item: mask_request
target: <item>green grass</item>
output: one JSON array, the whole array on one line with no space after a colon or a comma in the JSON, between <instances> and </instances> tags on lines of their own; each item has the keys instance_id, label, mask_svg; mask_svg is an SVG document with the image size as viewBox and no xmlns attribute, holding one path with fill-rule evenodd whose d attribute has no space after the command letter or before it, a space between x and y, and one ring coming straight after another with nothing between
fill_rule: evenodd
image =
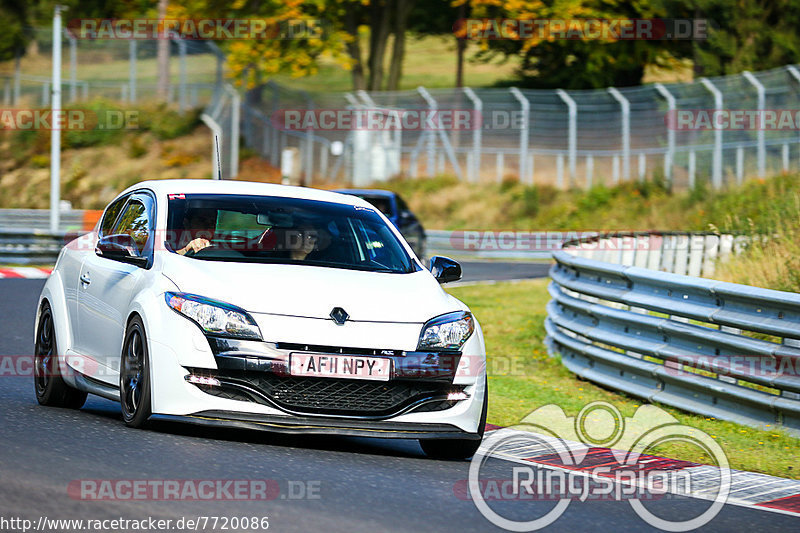
<instances>
[{"instance_id":1,"label":"green grass","mask_svg":"<svg viewBox=\"0 0 800 533\"><path fill-rule=\"evenodd\" d=\"M606 401L616 406L624 416L632 416L641 401L579 379L562 365L558 359L549 356L543 342L545 335L543 323L546 316L545 306L549 298L546 288L549 280L535 280L526 282L468 286L451 288L447 291L468 304L482 325L486 343L490 393L488 423L504 426L517 424L529 413L545 405L554 404L562 408L568 416L576 416L583 406L593 401ZM732 423L687 413L659 405L681 423L705 432L717 441L726 453L732 468L799 479L800 441L777 428L762 430L745 427ZM692 445L670 443L655 449L653 453L679 459L708 463L709 459Z\"/></svg>"}]
</instances>

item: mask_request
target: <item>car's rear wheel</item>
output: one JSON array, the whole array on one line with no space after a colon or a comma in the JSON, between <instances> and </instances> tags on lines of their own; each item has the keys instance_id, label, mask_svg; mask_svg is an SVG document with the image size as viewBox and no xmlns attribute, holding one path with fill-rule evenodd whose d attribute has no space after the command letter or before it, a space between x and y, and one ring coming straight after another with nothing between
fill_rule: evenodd
<instances>
[{"instance_id":1,"label":"car's rear wheel","mask_svg":"<svg viewBox=\"0 0 800 533\"><path fill-rule=\"evenodd\" d=\"M485 381L485 392L481 415L478 430L479 439L420 439L420 446L427 456L431 458L438 459L460 460L467 459L473 456L480 446L484 434L486 422L488 403L488 381Z\"/></svg>"},{"instance_id":2,"label":"car's rear wheel","mask_svg":"<svg viewBox=\"0 0 800 533\"><path fill-rule=\"evenodd\" d=\"M130 320L126 333L122 354L120 368L120 400L123 419L127 426L138 428L145 426L151 413L150 381L149 374L149 357L146 334L142 320L137 316Z\"/></svg>"},{"instance_id":3,"label":"car's rear wheel","mask_svg":"<svg viewBox=\"0 0 800 533\"><path fill-rule=\"evenodd\" d=\"M36 397L40 405L78 409L84 405L88 394L73 388L66 384L61 376L52 310L46 301L42 307L37 328L34 361L34 377Z\"/></svg>"}]
</instances>

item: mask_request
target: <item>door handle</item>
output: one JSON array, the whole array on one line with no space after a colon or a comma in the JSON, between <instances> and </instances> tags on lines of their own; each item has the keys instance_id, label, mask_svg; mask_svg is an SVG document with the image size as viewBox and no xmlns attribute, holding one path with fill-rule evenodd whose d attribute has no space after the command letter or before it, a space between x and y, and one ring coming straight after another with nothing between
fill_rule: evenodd
<instances>
[{"instance_id":1,"label":"door handle","mask_svg":"<svg viewBox=\"0 0 800 533\"><path fill-rule=\"evenodd\" d=\"M88 272L83 274L79 278L82 283L87 285L91 283L91 280L89 276L89 273Z\"/></svg>"}]
</instances>

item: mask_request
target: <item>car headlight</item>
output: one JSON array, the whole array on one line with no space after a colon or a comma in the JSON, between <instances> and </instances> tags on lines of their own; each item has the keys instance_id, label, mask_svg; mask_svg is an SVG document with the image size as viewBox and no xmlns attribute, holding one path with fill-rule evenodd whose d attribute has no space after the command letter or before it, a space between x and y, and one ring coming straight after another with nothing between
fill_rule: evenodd
<instances>
[{"instance_id":1,"label":"car headlight","mask_svg":"<svg viewBox=\"0 0 800 533\"><path fill-rule=\"evenodd\" d=\"M261 332L254 320L245 310L227 303L192 294L185 293L165 292L165 299L168 306L197 324L206 334L229 337L262 340Z\"/></svg>"},{"instance_id":2,"label":"car headlight","mask_svg":"<svg viewBox=\"0 0 800 533\"><path fill-rule=\"evenodd\" d=\"M459 350L474 332L474 320L470 312L455 312L439 316L428 321L423 327L418 345L418 350L428 350L432 349L445 350Z\"/></svg>"}]
</instances>

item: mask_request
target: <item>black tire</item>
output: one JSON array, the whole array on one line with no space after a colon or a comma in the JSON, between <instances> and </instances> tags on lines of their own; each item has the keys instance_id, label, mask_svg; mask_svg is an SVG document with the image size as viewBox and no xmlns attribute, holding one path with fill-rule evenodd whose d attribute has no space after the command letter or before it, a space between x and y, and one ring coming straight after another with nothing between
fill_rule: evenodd
<instances>
[{"instance_id":1,"label":"black tire","mask_svg":"<svg viewBox=\"0 0 800 533\"><path fill-rule=\"evenodd\" d=\"M65 383L60 373L60 367L53 320L53 314L49 305L46 301L42 306L38 323L34 353L34 382L36 397L39 404L46 406L78 409L82 407L86 401L87 393L73 388Z\"/></svg>"},{"instance_id":2,"label":"black tire","mask_svg":"<svg viewBox=\"0 0 800 533\"><path fill-rule=\"evenodd\" d=\"M422 449L428 457L434 459L457 460L462 460L467 459L473 456L480 446L485 431L488 403L488 379L485 382L485 393L479 425L478 431L479 439L420 439L419 443Z\"/></svg>"},{"instance_id":3,"label":"black tire","mask_svg":"<svg viewBox=\"0 0 800 533\"><path fill-rule=\"evenodd\" d=\"M151 414L151 404L149 364L149 355L145 330L141 319L137 316L130 320L127 328L121 357L120 370L120 400L123 419L127 426L137 428L144 428Z\"/></svg>"}]
</instances>

